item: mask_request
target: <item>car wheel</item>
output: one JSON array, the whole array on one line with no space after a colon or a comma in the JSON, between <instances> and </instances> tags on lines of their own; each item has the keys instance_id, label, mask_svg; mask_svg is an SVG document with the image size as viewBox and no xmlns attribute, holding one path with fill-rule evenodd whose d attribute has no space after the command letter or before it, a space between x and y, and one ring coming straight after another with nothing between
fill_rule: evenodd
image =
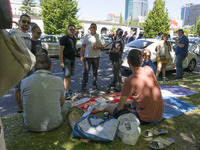
<instances>
[{"instance_id":1,"label":"car wheel","mask_svg":"<svg viewBox=\"0 0 200 150\"><path fill-rule=\"evenodd\" d=\"M195 69L196 65L196 62L193 58L188 65L187 71L188 70L189 71L193 71Z\"/></svg>"}]
</instances>

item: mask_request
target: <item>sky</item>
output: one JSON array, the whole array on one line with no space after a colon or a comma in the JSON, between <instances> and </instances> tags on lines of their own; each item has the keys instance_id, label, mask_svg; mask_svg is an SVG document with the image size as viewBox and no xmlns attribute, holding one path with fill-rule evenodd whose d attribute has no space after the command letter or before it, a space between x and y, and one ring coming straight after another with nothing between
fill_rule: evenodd
<instances>
[{"instance_id":1,"label":"sky","mask_svg":"<svg viewBox=\"0 0 200 150\"><path fill-rule=\"evenodd\" d=\"M107 14L111 13L113 14L120 15L121 12L123 17L125 16L125 0L77 0L78 2L78 6L80 9L78 13L80 17L80 19L88 20L91 19L102 20L106 20L107 16ZM186 4L191 3L200 3L200 0L164 0L166 1L165 6L168 10L169 14L169 17L176 17L174 16L180 17L181 11L181 7ZM153 2L156 0L148 0L149 4L149 10L152 10L153 6Z\"/></svg>"},{"instance_id":2,"label":"sky","mask_svg":"<svg viewBox=\"0 0 200 150\"><path fill-rule=\"evenodd\" d=\"M106 20L107 18L107 14L111 13L116 15L120 15L121 12L123 17L125 16L125 0L77 0L78 4L79 12L78 11L79 19L88 20ZM195 4L200 3L200 0L164 0L166 1L165 6L168 9L169 17L180 17L181 9L182 6L189 3L193 3ZM149 4L149 10L152 10L153 6L153 2L156 0L148 0ZM21 2L21 0L10 0L13 2ZM34 0L36 1L38 0Z\"/></svg>"}]
</instances>

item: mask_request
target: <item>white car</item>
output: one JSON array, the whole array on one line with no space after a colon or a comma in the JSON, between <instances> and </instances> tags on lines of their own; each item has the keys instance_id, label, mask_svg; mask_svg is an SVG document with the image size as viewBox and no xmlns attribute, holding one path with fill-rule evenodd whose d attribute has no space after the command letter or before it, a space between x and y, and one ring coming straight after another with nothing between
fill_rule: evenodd
<instances>
[{"instance_id":1,"label":"white car","mask_svg":"<svg viewBox=\"0 0 200 150\"><path fill-rule=\"evenodd\" d=\"M159 40L153 39L139 39L141 40L136 40L130 43L126 44L124 49L123 56L123 61L122 68L127 69L125 70L130 70L129 66L127 62L127 57L130 50L135 48L141 51L142 51L145 49L147 49L151 51L151 59L155 66L156 68L157 62L156 55L157 47ZM184 61L183 62L183 68L187 68L189 72L190 71L193 71L197 65L198 59L197 55L190 51L188 51L188 55ZM172 70L176 69L176 62L175 49L176 45L174 41L169 41L171 46L170 51L171 56L172 56L169 62L167 63L166 70Z\"/></svg>"},{"instance_id":2,"label":"white car","mask_svg":"<svg viewBox=\"0 0 200 150\"><path fill-rule=\"evenodd\" d=\"M194 38L189 38L189 46L188 50L197 54L198 55L200 55L200 38L192 37Z\"/></svg>"},{"instance_id":3,"label":"white car","mask_svg":"<svg viewBox=\"0 0 200 150\"><path fill-rule=\"evenodd\" d=\"M48 51L48 55L51 56L59 56L60 44L60 40L62 36L56 35L42 35L40 39L42 44L42 48L46 49ZM82 44L81 42L77 42L76 46L77 50L75 53L76 56L80 56L80 49Z\"/></svg>"}]
</instances>

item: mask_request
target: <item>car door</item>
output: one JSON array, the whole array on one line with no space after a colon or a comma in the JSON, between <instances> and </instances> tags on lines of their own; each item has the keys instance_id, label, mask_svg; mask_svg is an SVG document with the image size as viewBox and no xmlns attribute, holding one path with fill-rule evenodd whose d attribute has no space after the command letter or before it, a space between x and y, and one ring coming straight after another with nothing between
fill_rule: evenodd
<instances>
[{"instance_id":1,"label":"car door","mask_svg":"<svg viewBox=\"0 0 200 150\"><path fill-rule=\"evenodd\" d=\"M55 36L50 36L49 39L50 37L49 47L48 51L51 55L58 56L59 54L59 44L60 46L58 38Z\"/></svg>"},{"instance_id":2,"label":"car door","mask_svg":"<svg viewBox=\"0 0 200 150\"><path fill-rule=\"evenodd\" d=\"M167 62L166 70L174 70L176 62L175 50L176 44L173 42L169 41L170 49L170 53L171 57L168 63Z\"/></svg>"}]
</instances>

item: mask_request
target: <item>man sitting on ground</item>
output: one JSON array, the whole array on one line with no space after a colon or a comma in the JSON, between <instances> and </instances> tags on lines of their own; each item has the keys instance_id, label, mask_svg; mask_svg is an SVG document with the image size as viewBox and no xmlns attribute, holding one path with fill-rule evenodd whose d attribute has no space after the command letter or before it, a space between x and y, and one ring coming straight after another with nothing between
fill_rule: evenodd
<instances>
[{"instance_id":1,"label":"man sitting on ground","mask_svg":"<svg viewBox=\"0 0 200 150\"><path fill-rule=\"evenodd\" d=\"M63 121L65 118L70 108L70 103L64 103L64 85L62 79L62 78L52 75L50 71L52 67L52 65L50 59L47 55L43 54L36 56L36 63L34 69L35 69L35 73L28 77L23 80L22 79L21 88L21 93L23 102L24 112L23 116L24 118L24 124L27 129L27 130L32 131L40 132L47 131L57 128Z\"/></svg>"},{"instance_id":2,"label":"man sitting on ground","mask_svg":"<svg viewBox=\"0 0 200 150\"><path fill-rule=\"evenodd\" d=\"M143 62L142 67L146 66L150 66L152 69L155 75L156 75L155 67L153 63L150 58L151 57L151 53L148 49L144 49L146 50L143 50L142 54L143 58Z\"/></svg>"},{"instance_id":3,"label":"man sitting on ground","mask_svg":"<svg viewBox=\"0 0 200 150\"><path fill-rule=\"evenodd\" d=\"M140 124L144 125L161 119L164 111L164 104L161 93L160 87L153 72L151 68L147 66L141 67L142 59L142 54L139 50L135 49L134 49L129 52L128 57L128 63L132 73L125 81L122 90L121 97L117 106L114 104L108 104L106 108L108 112L112 114L116 117L118 117L123 114L131 112L135 114L138 118L140 120ZM128 106L126 102L127 98L127 97L131 97L134 101L136 106L132 107Z\"/></svg>"}]
</instances>

